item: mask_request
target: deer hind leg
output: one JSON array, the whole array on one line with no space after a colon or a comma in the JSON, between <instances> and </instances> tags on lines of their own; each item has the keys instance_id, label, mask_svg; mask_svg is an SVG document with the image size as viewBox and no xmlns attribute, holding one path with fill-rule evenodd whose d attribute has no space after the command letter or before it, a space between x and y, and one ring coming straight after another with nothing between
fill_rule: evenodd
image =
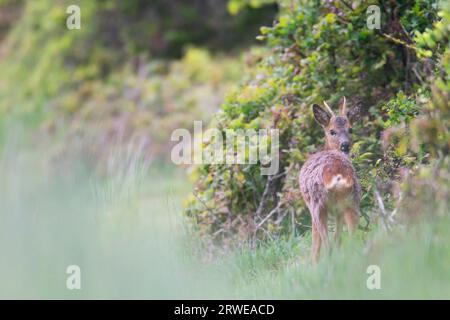
<instances>
[{"instance_id":1,"label":"deer hind leg","mask_svg":"<svg viewBox=\"0 0 450 320\"><path fill-rule=\"evenodd\" d=\"M358 210L354 208L348 208L344 210L344 218L348 228L349 232L352 234L355 232L358 226L359 217Z\"/></svg>"},{"instance_id":2,"label":"deer hind leg","mask_svg":"<svg viewBox=\"0 0 450 320\"><path fill-rule=\"evenodd\" d=\"M320 235L314 223L312 225L312 240L311 257L313 264L316 264L318 261L319 256L320 252L321 244L321 240Z\"/></svg>"},{"instance_id":3,"label":"deer hind leg","mask_svg":"<svg viewBox=\"0 0 450 320\"><path fill-rule=\"evenodd\" d=\"M312 215L312 259L313 263L317 263L322 245L328 250L329 247L327 229L327 212L325 208L314 208L316 209L311 211Z\"/></svg>"},{"instance_id":4,"label":"deer hind leg","mask_svg":"<svg viewBox=\"0 0 450 320\"><path fill-rule=\"evenodd\" d=\"M342 214L340 212L336 214L336 223L335 227L334 240L337 246L339 247L341 242L341 234L343 218Z\"/></svg>"}]
</instances>

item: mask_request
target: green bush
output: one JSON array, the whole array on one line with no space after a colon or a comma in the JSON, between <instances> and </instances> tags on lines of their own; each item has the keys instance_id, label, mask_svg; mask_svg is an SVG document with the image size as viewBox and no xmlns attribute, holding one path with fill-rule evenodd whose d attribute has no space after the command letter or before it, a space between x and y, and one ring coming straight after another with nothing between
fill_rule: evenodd
<instances>
[{"instance_id":1,"label":"green bush","mask_svg":"<svg viewBox=\"0 0 450 320\"><path fill-rule=\"evenodd\" d=\"M320 103L324 100L335 106L344 95L352 106L359 105L362 111L362 119L354 128L354 144L351 156L363 186L362 211L368 222L375 220L376 203L373 191L378 190L389 210L395 207L403 169L415 169L430 162L438 149L442 157L448 155L448 44L441 33L448 33L448 6L439 13L439 1L376 1L297 1L285 6L279 1L281 9L278 19L272 27L262 27L259 39L266 41L266 50L258 64L237 92L231 94L225 101L213 124L219 129L276 128L280 130L280 170L276 178L260 176L260 165L200 165L194 170L195 190L187 205L187 215L194 219L200 233L214 242L225 244L234 239L262 239L290 232L306 232L309 215L298 193L298 172L307 155L320 149L323 142L323 131L314 123L310 107L314 103ZM381 29L369 30L366 24L368 4L377 4L381 9ZM418 118L433 128L428 140L413 138ZM436 33L433 41L421 40L430 38L430 33ZM270 219L264 220L269 213L273 213ZM434 106L440 103L439 112ZM438 139L430 145L431 139Z\"/></svg>"}]
</instances>

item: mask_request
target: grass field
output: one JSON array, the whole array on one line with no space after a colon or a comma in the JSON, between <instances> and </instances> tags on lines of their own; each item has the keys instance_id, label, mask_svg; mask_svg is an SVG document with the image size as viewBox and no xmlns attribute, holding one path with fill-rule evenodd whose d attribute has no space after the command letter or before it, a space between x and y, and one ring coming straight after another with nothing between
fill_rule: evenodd
<instances>
[{"instance_id":1,"label":"grass field","mask_svg":"<svg viewBox=\"0 0 450 320\"><path fill-rule=\"evenodd\" d=\"M18 150L2 157L1 168L0 202L2 206L0 218L0 249L2 253L0 268L0 298L197 298L218 295L206 272L189 257L184 244L183 226L180 217L180 196L188 191L186 179L173 171L167 172L159 168L147 173L137 170L126 170L113 176L95 179L78 165L61 168L51 166L39 156ZM66 270L69 265L78 265L81 269L81 290L67 290L66 285ZM137 174L145 175L141 182L135 179Z\"/></svg>"},{"instance_id":2,"label":"grass field","mask_svg":"<svg viewBox=\"0 0 450 320\"><path fill-rule=\"evenodd\" d=\"M164 166L151 166L147 168L131 161L108 177L96 178L76 162L64 167L52 165L41 155L35 153L4 149L1 164L0 202L2 206L0 218L0 249L2 253L0 268L0 298L267 298L300 299L322 298L338 299L363 298L450 298L450 225L448 219L424 222L408 230L399 230L389 235L380 230L373 230L367 234L360 233L353 239L346 237L342 246L314 268L309 263L309 236L292 236L273 240L252 250L244 244L239 249L208 261L203 259L182 215L182 200L191 188L183 170ZM78 265L81 269L81 290L68 290L66 286L66 270L69 265ZM369 265L378 265L381 271L381 290L369 290L365 284L369 276L366 272Z\"/></svg>"}]
</instances>

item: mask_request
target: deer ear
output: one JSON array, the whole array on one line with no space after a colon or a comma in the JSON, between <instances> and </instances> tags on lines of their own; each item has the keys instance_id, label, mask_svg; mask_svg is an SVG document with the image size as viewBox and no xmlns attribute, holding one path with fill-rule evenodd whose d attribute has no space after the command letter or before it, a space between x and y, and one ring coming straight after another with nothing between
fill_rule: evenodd
<instances>
[{"instance_id":1,"label":"deer ear","mask_svg":"<svg viewBox=\"0 0 450 320\"><path fill-rule=\"evenodd\" d=\"M325 127L329 124L331 117L325 110L318 105L314 103L313 108L313 112L315 119L321 126Z\"/></svg>"},{"instance_id":2,"label":"deer ear","mask_svg":"<svg viewBox=\"0 0 450 320\"><path fill-rule=\"evenodd\" d=\"M361 113L361 109L360 105L357 105L347 111L346 115L348 119L352 124L358 120L359 120Z\"/></svg>"}]
</instances>

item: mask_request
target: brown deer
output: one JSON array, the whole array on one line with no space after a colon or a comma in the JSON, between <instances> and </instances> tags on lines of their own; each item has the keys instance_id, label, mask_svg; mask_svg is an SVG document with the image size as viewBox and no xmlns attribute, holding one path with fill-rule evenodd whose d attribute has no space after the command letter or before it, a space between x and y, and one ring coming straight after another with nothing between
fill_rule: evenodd
<instances>
[{"instance_id":1,"label":"brown deer","mask_svg":"<svg viewBox=\"0 0 450 320\"><path fill-rule=\"evenodd\" d=\"M357 176L348 155L351 148L351 136L352 130L351 126L359 114L359 106L347 111L345 96L337 117L325 101L326 111L317 104L313 104L313 113L316 121L321 125L325 132L326 141L324 150L311 155L301 168L299 176L300 190L304 200L310 212L312 220L312 257L313 263L317 262L322 244L329 250L327 218L329 214L333 214L336 219L335 240L339 243L343 219L346 223L351 234L358 226L361 189Z\"/></svg>"}]
</instances>

